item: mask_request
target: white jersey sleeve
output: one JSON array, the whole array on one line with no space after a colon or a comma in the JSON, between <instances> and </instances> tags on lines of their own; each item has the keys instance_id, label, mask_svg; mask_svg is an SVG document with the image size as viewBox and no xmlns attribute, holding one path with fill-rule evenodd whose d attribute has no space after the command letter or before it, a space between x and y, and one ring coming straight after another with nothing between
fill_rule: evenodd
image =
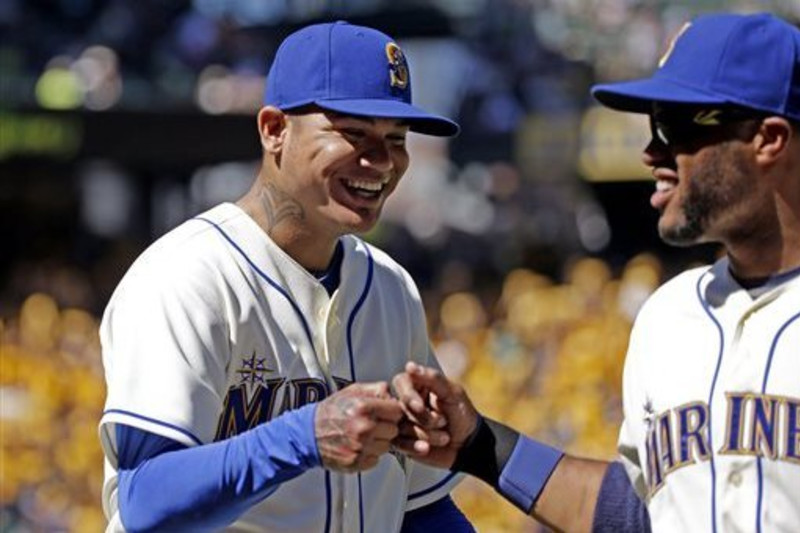
<instances>
[{"instance_id":1,"label":"white jersey sleeve","mask_svg":"<svg viewBox=\"0 0 800 533\"><path fill-rule=\"evenodd\" d=\"M643 472L643 467L639 453L636 426L631 418L625 417L621 425L618 441L619 457L638 496L644 501L647 496L647 490ZM637 357L632 355L640 352L638 346L641 341L641 336L648 333L642 329L641 323L635 322L631 332L628 351L628 356L625 361L623 373L623 399L624 413L636 413L635 405L637 400L641 395L639 373L637 366L639 362Z\"/></svg>"},{"instance_id":2,"label":"white jersey sleeve","mask_svg":"<svg viewBox=\"0 0 800 533\"><path fill-rule=\"evenodd\" d=\"M213 440L227 380L226 367L230 359L230 345L225 320L221 316L223 295L214 280L218 272L191 247L182 246L182 234L209 230L197 224L192 228L186 228L160 242L137 261L120 284L106 310L101 328L104 364L108 386L108 395L102 423L102 437L106 451L110 451L111 429L114 423L122 423L164 436L190 446ZM115 454L110 452L109 457L114 460ZM181 262L175 259L183 254Z\"/></svg>"}]
</instances>

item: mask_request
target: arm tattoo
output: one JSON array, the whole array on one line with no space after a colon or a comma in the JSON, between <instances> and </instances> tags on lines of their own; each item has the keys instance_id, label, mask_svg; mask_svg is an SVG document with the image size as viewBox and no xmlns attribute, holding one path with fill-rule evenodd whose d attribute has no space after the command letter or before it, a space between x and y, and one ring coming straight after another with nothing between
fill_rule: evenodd
<instances>
[{"instance_id":1,"label":"arm tattoo","mask_svg":"<svg viewBox=\"0 0 800 533\"><path fill-rule=\"evenodd\" d=\"M266 229L268 233L283 221L290 218L304 219L305 215L302 206L288 194L281 190L272 183L267 183L261 191L259 196L265 215L267 225Z\"/></svg>"}]
</instances>

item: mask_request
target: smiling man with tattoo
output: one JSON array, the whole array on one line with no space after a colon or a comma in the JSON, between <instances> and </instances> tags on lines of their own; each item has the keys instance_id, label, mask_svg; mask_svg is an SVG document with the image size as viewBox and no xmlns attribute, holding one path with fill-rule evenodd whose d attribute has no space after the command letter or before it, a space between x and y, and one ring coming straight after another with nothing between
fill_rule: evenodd
<instances>
[{"instance_id":1,"label":"smiling man with tattoo","mask_svg":"<svg viewBox=\"0 0 800 533\"><path fill-rule=\"evenodd\" d=\"M340 22L310 26L290 35L279 48L268 75L264 107L258 112L257 125L263 151L261 168L249 192L236 203L224 203L188 221L158 240L132 265L107 306L101 329L108 395L100 428L107 464L103 503L109 522L108 530L241 530L310 532L473 531L447 494L458 480L452 473L417 463L389 450L402 418L401 404L390 396L387 381L410 361L435 366L419 294L409 275L383 252L352 235L374 228L384 204L409 166L406 138L408 131L440 136L456 135L458 125L412 105L408 65L399 46L377 30Z\"/></svg>"}]
</instances>

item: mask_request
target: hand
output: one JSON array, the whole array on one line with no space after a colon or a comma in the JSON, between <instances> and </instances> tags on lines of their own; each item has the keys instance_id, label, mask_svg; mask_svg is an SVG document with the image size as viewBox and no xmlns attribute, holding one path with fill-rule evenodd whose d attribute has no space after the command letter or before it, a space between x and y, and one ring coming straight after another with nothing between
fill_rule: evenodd
<instances>
[{"instance_id":1,"label":"hand","mask_svg":"<svg viewBox=\"0 0 800 533\"><path fill-rule=\"evenodd\" d=\"M400 436L394 440L394 446L404 453L422 462L436 467L448 469L452 466L461 447L477 428L479 416L462 386L449 380L439 371L408 362L404 372L395 376L392 383L395 393L403 405L406 416L412 423L412 428L404 428ZM437 436L441 433L442 419L446 420L445 430L450 438L442 439Z\"/></svg>"},{"instance_id":2,"label":"hand","mask_svg":"<svg viewBox=\"0 0 800 533\"><path fill-rule=\"evenodd\" d=\"M376 465L380 456L389 450L393 440L398 434L398 424L404 414L400 402L391 397L387 383L382 382L374 383L355 383L337 392L320 402L315 414L315 434L323 467L344 472L355 472L369 469Z\"/></svg>"}]
</instances>

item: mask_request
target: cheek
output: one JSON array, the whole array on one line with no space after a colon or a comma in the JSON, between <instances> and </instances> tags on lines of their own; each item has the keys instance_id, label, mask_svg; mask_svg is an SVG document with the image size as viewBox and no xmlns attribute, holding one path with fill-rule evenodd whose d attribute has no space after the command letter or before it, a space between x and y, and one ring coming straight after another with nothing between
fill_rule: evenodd
<instances>
[{"instance_id":1,"label":"cheek","mask_svg":"<svg viewBox=\"0 0 800 533\"><path fill-rule=\"evenodd\" d=\"M408 169L410 162L410 158L409 153L403 150L393 155L393 166L396 172L398 182Z\"/></svg>"},{"instance_id":2,"label":"cheek","mask_svg":"<svg viewBox=\"0 0 800 533\"><path fill-rule=\"evenodd\" d=\"M328 143L318 149L310 158L311 164L317 174L324 177L333 173L338 169L353 164L357 161L355 157L355 153L351 145L342 143Z\"/></svg>"}]
</instances>

